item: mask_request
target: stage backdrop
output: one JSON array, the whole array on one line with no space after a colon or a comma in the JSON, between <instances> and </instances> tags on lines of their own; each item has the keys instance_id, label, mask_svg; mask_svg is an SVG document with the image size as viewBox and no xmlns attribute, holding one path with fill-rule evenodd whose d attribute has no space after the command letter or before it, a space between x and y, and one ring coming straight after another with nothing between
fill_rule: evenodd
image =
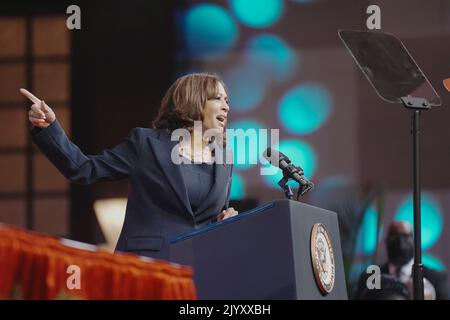
<instances>
[{"instance_id":1,"label":"stage backdrop","mask_svg":"<svg viewBox=\"0 0 450 320\"><path fill-rule=\"evenodd\" d=\"M268 1L230 0L226 1L187 1L185 5L179 8L177 16L178 44L176 59L179 75L194 71L215 72L222 76L229 90L230 108L229 128L280 128L280 149L305 170L306 175L316 183L316 188L303 200L321 207L342 208L350 198L356 210L360 210L361 226L351 241L354 245L349 268L352 282L367 264L383 262L385 256L383 243L388 225L394 219L405 219L412 222L411 190L412 186L412 143L410 133L410 117L407 110L400 105L391 105L381 100L357 67L337 35L339 29L366 30L366 8L371 4L377 4L381 7L382 31L394 33L402 40L442 98L443 105L423 114L422 127L423 227L424 262L440 271L450 266L450 254L442 248L450 244L443 231L450 218L448 205L450 197L450 171L444 165L450 162L450 135L445 122L450 118L449 97L442 85L442 79L450 77L450 47L443 45L450 40L450 25L448 21L450 2L436 0L427 2L425 7L421 1L329 1L325 0L291 1L272 0ZM235 166L232 193L234 199L255 198L262 202L283 197L283 193L276 184L282 174L270 177L259 175L260 164L252 165L249 160L247 164ZM229 142L230 149L255 157L263 152L246 144ZM377 208L375 199L384 206Z\"/></svg>"}]
</instances>

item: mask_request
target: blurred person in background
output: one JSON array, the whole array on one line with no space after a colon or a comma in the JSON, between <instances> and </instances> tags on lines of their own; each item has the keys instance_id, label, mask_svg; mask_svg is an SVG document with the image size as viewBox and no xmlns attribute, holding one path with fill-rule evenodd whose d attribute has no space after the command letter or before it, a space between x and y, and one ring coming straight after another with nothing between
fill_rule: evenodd
<instances>
[{"instance_id":1,"label":"blurred person in background","mask_svg":"<svg viewBox=\"0 0 450 320\"><path fill-rule=\"evenodd\" d=\"M412 269L414 261L414 248L413 231L411 225L406 221L396 221L389 226L388 233L386 240L387 261L380 269L382 275L389 275L402 283L408 288L410 297L412 299L413 288ZM448 299L448 295L447 272L440 272L424 266L423 277L424 275L424 295L426 300L443 300ZM356 298L361 298L367 290L367 286L366 282L370 274L363 272L358 282L355 295ZM385 289L381 285L381 291Z\"/></svg>"},{"instance_id":2,"label":"blurred person in background","mask_svg":"<svg viewBox=\"0 0 450 320\"><path fill-rule=\"evenodd\" d=\"M355 298L358 300L410 300L410 294L407 286L395 277L390 275L385 274L381 274L380 279L380 285L381 289L368 289L365 285L360 291Z\"/></svg>"}]
</instances>

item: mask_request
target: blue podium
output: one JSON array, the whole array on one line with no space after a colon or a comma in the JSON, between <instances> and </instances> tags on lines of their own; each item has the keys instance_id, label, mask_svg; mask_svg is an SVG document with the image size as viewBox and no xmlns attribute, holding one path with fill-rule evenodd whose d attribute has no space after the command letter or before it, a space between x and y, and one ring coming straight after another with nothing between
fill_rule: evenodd
<instances>
[{"instance_id":1,"label":"blue podium","mask_svg":"<svg viewBox=\"0 0 450 320\"><path fill-rule=\"evenodd\" d=\"M343 299L347 299L347 293L340 242L338 222L336 213L299 202L288 200L277 200L220 222L208 226L191 233L172 240L170 247L170 260L177 263L192 266L198 299Z\"/></svg>"}]
</instances>

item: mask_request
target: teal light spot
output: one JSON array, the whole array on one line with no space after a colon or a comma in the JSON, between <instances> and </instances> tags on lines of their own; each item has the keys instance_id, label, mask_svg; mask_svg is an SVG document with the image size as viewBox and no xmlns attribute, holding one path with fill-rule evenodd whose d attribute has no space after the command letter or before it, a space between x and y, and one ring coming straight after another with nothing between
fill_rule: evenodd
<instances>
[{"instance_id":1,"label":"teal light spot","mask_svg":"<svg viewBox=\"0 0 450 320\"><path fill-rule=\"evenodd\" d=\"M303 141L299 140L283 140L277 145L273 146L273 148L278 150L285 154L295 166L301 167L304 170L306 178L311 179L316 171L317 161L314 149L307 143ZM268 175L263 175L263 179L268 186L276 188L280 188L278 182L283 176L281 170L277 168L276 174ZM297 182L290 181L289 185L293 188L299 187ZM263 163L264 167L270 166L270 165L264 158Z\"/></svg>"},{"instance_id":2,"label":"teal light spot","mask_svg":"<svg viewBox=\"0 0 450 320\"><path fill-rule=\"evenodd\" d=\"M228 88L230 103L230 107L233 112L247 112L255 108L263 99L266 89L266 80L257 68L252 68L249 64L244 64L229 70L225 73L223 77Z\"/></svg>"},{"instance_id":3,"label":"teal light spot","mask_svg":"<svg viewBox=\"0 0 450 320\"><path fill-rule=\"evenodd\" d=\"M441 206L435 198L430 193L422 193L421 202L421 213L422 231L421 235L422 239L422 248L426 250L435 244L441 235L443 228L443 218ZM413 200L412 196L407 196L403 201L395 214L394 219L396 221L408 221L413 227Z\"/></svg>"},{"instance_id":4,"label":"teal light spot","mask_svg":"<svg viewBox=\"0 0 450 320\"><path fill-rule=\"evenodd\" d=\"M242 24L252 28L265 28L270 26L277 22L281 16L284 8L284 4L282 0L230 0L229 3L232 10Z\"/></svg>"},{"instance_id":5,"label":"teal light spot","mask_svg":"<svg viewBox=\"0 0 450 320\"><path fill-rule=\"evenodd\" d=\"M193 59L218 58L223 57L237 41L238 35L238 29L233 19L226 9L214 4L197 4L188 8L182 18L182 30L188 56Z\"/></svg>"},{"instance_id":6,"label":"teal light spot","mask_svg":"<svg viewBox=\"0 0 450 320\"><path fill-rule=\"evenodd\" d=\"M261 73L262 79L271 80L279 83L291 79L298 71L300 63L299 54L288 45L284 40L277 36L269 33L266 33L255 36L249 40L246 46L245 56L246 64L251 66L257 72Z\"/></svg>"},{"instance_id":7,"label":"teal light spot","mask_svg":"<svg viewBox=\"0 0 450 320\"><path fill-rule=\"evenodd\" d=\"M282 98L279 104L279 117L281 122L286 129L295 134L308 134L313 132L323 125L330 115L332 107L332 99L330 93L322 85L313 83L308 83L299 85L288 91Z\"/></svg>"},{"instance_id":8,"label":"teal light spot","mask_svg":"<svg viewBox=\"0 0 450 320\"><path fill-rule=\"evenodd\" d=\"M230 195L230 199L233 200L238 200L244 198L245 194L245 183L243 179L238 173L234 172L232 176L232 183Z\"/></svg>"},{"instance_id":9,"label":"teal light spot","mask_svg":"<svg viewBox=\"0 0 450 320\"><path fill-rule=\"evenodd\" d=\"M259 154L263 152L267 144L268 141L260 140L259 129L265 129L261 123L253 120L239 120L229 124L227 130L231 129L236 130L234 137L230 135L228 131L227 132L227 147L233 151L234 163L234 169L241 170L249 169L259 163Z\"/></svg>"},{"instance_id":10,"label":"teal light spot","mask_svg":"<svg viewBox=\"0 0 450 320\"><path fill-rule=\"evenodd\" d=\"M359 229L356 242L356 254L363 254L367 256L373 254L376 248L378 241L377 227L378 219L378 214L374 206L371 205L364 214L362 223Z\"/></svg>"},{"instance_id":11,"label":"teal light spot","mask_svg":"<svg viewBox=\"0 0 450 320\"><path fill-rule=\"evenodd\" d=\"M422 257L422 261L425 266L432 269L439 271L444 271L446 270L446 266L444 264L439 258L432 255L428 253L425 253Z\"/></svg>"}]
</instances>

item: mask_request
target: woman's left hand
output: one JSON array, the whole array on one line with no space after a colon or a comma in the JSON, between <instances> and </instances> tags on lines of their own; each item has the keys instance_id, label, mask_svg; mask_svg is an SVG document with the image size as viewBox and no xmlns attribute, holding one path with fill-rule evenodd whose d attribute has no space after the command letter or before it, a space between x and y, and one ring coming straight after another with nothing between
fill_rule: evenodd
<instances>
[{"instance_id":1,"label":"woman's left hand","mask_svg":"<svg viewBox=\"0 0 450 320\"><path fill-rule=\"evenodd\" d=\"M238 214L238 210L237 212L233 207L231 207L227 209L222 211L217 217L217 221L221 221L228 218L235 216Z\"/></svg>"}]
</instances>

